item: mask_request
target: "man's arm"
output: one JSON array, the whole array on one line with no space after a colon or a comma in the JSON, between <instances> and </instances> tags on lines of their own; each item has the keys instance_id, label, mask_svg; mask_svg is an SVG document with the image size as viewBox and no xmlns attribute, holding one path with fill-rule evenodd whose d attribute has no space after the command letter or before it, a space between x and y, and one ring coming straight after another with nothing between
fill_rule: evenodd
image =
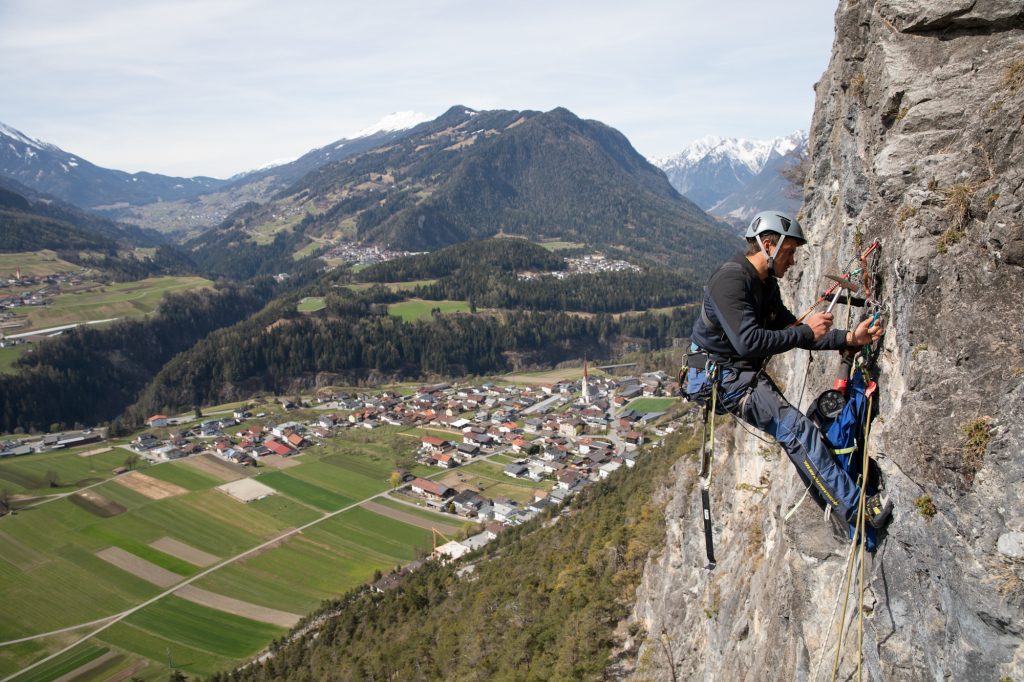
<instances>
[{"instance_id":1,"label":"man's arm","mask_svg":"<svg viewBox=\"0 0 1024 682\"><path fill-rule=\"evenodd\" d=\"M765 357L784 352L800 345L814 343L814 333L808 325L778 329L768 329L758 324L751 293L747 288L740 274L724 273L721 277L715 278L709 289L709 297L714 313L731 344L740 357Z\"/></svg>"}]
</instances>

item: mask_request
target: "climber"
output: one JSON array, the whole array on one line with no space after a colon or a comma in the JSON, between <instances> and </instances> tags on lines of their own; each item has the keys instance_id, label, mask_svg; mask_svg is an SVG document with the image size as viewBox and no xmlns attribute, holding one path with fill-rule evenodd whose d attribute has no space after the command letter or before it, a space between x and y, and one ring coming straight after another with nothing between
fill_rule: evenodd
<instances>
[{"instance_id":1,"label":"climber","mask_svg":"<svg viewBox=\"0 0 1024 682\"><path fill-rule=\"evenodd\" d=\"M878 340L883 334L882 324L867 318L852 330L832 329L833 314L825 312L812 314L804 324L794 325L796 318L783 304L777 281L794 264L796 249L806 242L800 225L793 216L771 210L756 215L746 231L747 251L722 265L708 281L700 315L693 326L685 392L688 399L704 404L709 401L712 381L717 381L717 410L730 413L774 437L787 453L805 484L814 486L824 501L850 524L856 525L860 491L855 481L837 465L812 421L787 401L764 369L771 356L796 348L816 350L843 350L860 347ZM874 527L884 527L891 516L892 504L883 494L876 494L866 501L865 519Z\"/></svg>"}]
</instances>

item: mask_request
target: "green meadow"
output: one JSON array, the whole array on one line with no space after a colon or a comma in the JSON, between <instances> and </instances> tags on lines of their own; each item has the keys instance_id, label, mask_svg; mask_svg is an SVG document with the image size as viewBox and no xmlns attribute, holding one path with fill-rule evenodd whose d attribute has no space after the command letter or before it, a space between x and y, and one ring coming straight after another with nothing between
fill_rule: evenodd
<instances>
[{"instance_id":1,"label":"green meadow","mask_svg":"<svg viewBox=\"0 0 1024 682\"><path fill-rule=\"evenodd\" d=\"M275 471L259 475L258 481L307 505L326 511L334 511L355 502L354 499L340 495L313 483L296 478L282 471ZM304 465L298 468L304 468L311 465Z\"/></svg>"},{"instance_id":2,"label":"green meadow","mask_svg":"<svg viewBox=\"0 0 1024 682\"><path fill-rule=\"evenodd\" d=\"M432 532L356 507L324 521L255 556L233 564L197 582L198 587L269 607L303 613L315 608L323 600L333 598L366 581L375 570L387 571L416 557L417 552L430 552Z\"/></svg>"},{"instance_id":3,"label":"green meadow","mask_svg":"<svg viewBox=\"0 0 1024 682\"><path fill-rule=\"evenodd\" d=\"M81 266L59 259L54 251L46 250L32 252L0 253L0 276L14 275L19 270L23 276L56 274L62 272L74 272L82 270Z\"/></svg>"},{"instance_id":4,"label":"green meadow","mask_svg":"<svg viewBox=\"0 0 1024 682\"><path fill-rule=\"evenodd\" d=\"M657 412L666 411L672 406L681 402L676 398L666 397L662 398L651 397L647 398L639 398L628 403L627 408L640 413Z\"/></svg>"},{"instance_id":5,"label":"green meadow","mask_svg":"<svg viewBox=\"0 0 1024 682\"><path fill-rule=\"evenodd\" d=\"M326 308L325 298L321 297L305 297L297 304L297 312L315 312Z\"/></svg>"},{"instance_id":6,"label":"green meadow","mask_svg":"<svg viewBox=\"0 0 1024 682\"><path fill-rule=\"evenodd\" d=\"M143 316L155 312L165 294L206 288L212 285L211 281L198 277L157 277L134 282L106 284L100 288L76 293L66 293L55 296L47 305L25 309L30 325L18 331L26 331L94 320Z\"/></svg>"},{"instance_id":7,"label":"green meadow","mask_svg":"<svg viewBox=\"0 0 1024 682\"><path fill-rule=\"evenodd\" d=\"M364 283L350 284L344 285L349 289L357 291L369 289L379 284L393 292L410 291L415 289L420 286L424 286L436 283L438 279L425 279L402 282L371 283Z\"/></svg>"},{"instance_id":8,"label":"green meadow","mask_svg":"<svg viewBox=\"0 0 1024 682\"><path fill-rule=\"evenodd\" d=\"M13 493L49 494L70 490L110 478L114 468L122 466L130 453L117 447L107 452L82 458L78 453L110 447L106 444L91 444L70 450L60 450L0 459L0 488Z\"/></svg>"},{"instance_id":9,"label":"green meadow","mask_svg":"<svg viewBox=\"0 0 1024 682\"><path fill-rule=\"evenodd\" d=\"M567 241L543 241L539 244L545 248L552 251L578 249L586 247L586 244Z\"/></svg>"},{"instance_id":10,"label":"green meadow","mask_svg":"<svg viewBox=\"0 0 1024 682\"><path fill-rule=\"evenodd\" d=\"M83 643L48 662L14 679L18 682L47 682L68 674L82 666L102 656L108 652L110 648L100 646L90 643Z\"/></svg>"},{"instance_id":11,"label":"green meadow","mask_svg":"<svg viewBox=\"0 0 1024 682\"><path fill-rule=\"evenodd\" d=\"M388 314L402 319L407 322L430 318L434 309L439 309L442 314L446 314L470 311L469 304L464 301L451 301L447 300L433 301L413 298L405 301L388 305Z\"/></svg>"},{"instance_id":12,"label":"green meadow","mask_svg":"<svg viewBox=\"0 0 1024 682\"><path fill-rule=\"evenodd\" d=\"M460 483L464 483L474 486L484 494L491 498L506 497L521 503L530 502L534 499L534 489L550 489L553 485L551 481L534 482L527 479L518 478L514 479L504 474L502 465L483 461L470 464L451 471L440 480L450 486Z\"/></svg>"},{"instance_id":13,"label":"green meadow","mask_svg":"<svg viewBox=\"0 0 1024 682\"><path fill-rule=\"evenodd\" d=\"M16 361L24 355L31 349L31 345L26 344L16 346L7 348L0 348L0 374L14 374L18 372L19 368L15 366Z\"/></svg>"}]
</instances>

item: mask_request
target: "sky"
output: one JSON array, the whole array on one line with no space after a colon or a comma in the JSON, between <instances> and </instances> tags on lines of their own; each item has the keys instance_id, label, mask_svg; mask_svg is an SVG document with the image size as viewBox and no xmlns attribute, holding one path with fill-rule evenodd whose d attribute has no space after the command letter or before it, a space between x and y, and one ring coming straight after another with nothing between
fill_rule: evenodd
<instances>
[{"instance_id":1,"label":"sky","mask_svg":"<svg viewBox=\"0 0 1024 682\"><path fill-rule=\"evenodd\" d=\"M835 0L793 0L783 3L748 0L521 1L508 4L459 0L291 0L0 0L0 122L103 167L177 175L223 177L293 158L356 132L393 112L415 111L433 118L456 104L478 109L549 110L559 106L619 129L646 157L670 156L702 136L770 138L809 128L814 99L812 87L826 68L833 44Z\"/></svg>"}]
</instances>

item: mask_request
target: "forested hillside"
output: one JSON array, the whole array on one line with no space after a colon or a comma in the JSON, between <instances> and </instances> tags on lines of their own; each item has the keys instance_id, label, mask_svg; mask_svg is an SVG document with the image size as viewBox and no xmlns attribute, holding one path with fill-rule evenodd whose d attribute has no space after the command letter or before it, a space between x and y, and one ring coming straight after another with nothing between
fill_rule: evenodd
<instances>
[{"instance_id":1,"label":"forested hillside","mask_svg":"<svg viewBox=\"0 0 1024 682\"><path fill-rule=\"evenodd\" d=\"M530 271L559 271L567 268L564 258L535 243L522 239L506 239L474 240L450 246L431 252L396 259L372 265L356 274L354 278L364 282L390 282L411 281L448 276L468 272L474 269L510 273Z\"/></svg>"},{"instance_id":2,"label":"forested hillside","mask_svg":"<svg viewBox=\"0 0 1024 682\"><path fill-rule=\"evenodd\" d=\"M52 426L69 427L75 424L94 425L117 418L155 374L176 354L189 348L213 330L246 318L264 306L275 291L269 282L243 287L228 286L219 290L167 295L156 315L140 320L122 320L107 328L79 327L59 337L36 344L34 352L22 357L18 374L0 376L0 432L29 431L48 431Z\"/></svg>"},{"instance_id":3,"label":"forested hillside","mask_svg":"<svg viewBox=\"0 0 1024 682\"><path fill-rule=\"evenodd\" d=\"M563 514L551 513L507 532L459 565L442 566L431 562L405 580L399 588L379 595L364 586L306 618L306 622L324 621L322 625L288 643L275 647L270 660L217 676L217 682L244 682L346 680L607 680L627 637L620 624L628 613L646 556L660 550L664 538L663 491L672 463L693 451L693 434L677 434L661 447L648 449L638 459L638 465L582 490ZM458 570L467 563L475 566L471 574Z\"/></svg>"},{"instance_id":4,"label":"forested hillside","mask_svg":"<svg viewBox=\"0 0 1024 682\"><path fill-rule=\"evenodd\" d=\"M0 252L29 252L47 249L56 251L63 260L103 271L106 278L120 281L133 280L159 274L181 274L194 272L196 267L185 252L170 243L160 234L100 217L30 189L8 178L0 178ZM146 256L135 256L136 247L147 247Z\"/></svg>"},{"instance_id":5,"label":"forested hillside","mask_svg":"<svg viewBox=\"0 0 1024 682\"><path fill-rule=\"evenodd\" d=\"M315 382L318 375L344 383L378 382L390 378L415 378L503 372L526 365L548 365L588 353L592 357L608 357L625 338L659 349L688 333L693 312L676 309L669 314L646 313L616 318L605 314L587 317L558 312L433 315L430 319L408 322L387 314L386 304L401 297L381 287L359 292L336 288L325 296L326 308L312 317L278 304L249 320L216 332L166 364L131 411L136 421L156 411L188 409L192 405L244 398L258 392L284 393Z\"/></svg>"}]
</instances>

